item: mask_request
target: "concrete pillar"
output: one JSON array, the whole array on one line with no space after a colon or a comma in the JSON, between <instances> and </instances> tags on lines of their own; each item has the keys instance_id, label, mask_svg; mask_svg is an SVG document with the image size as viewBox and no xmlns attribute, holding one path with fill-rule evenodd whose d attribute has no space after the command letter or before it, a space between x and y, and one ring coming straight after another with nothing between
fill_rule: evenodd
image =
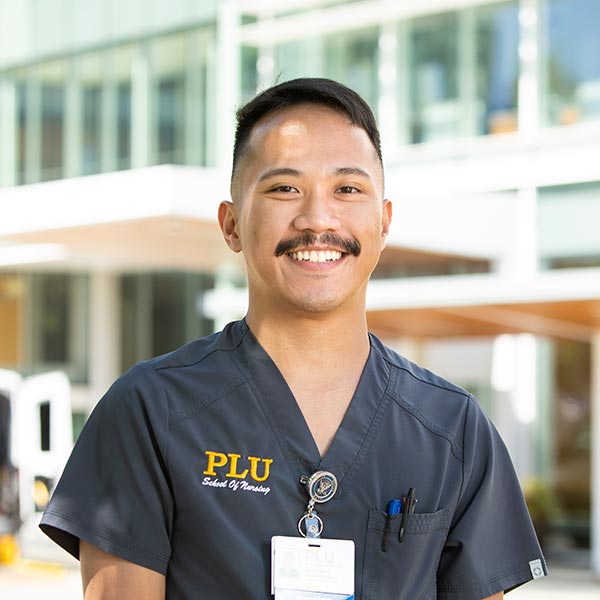
<instances>
[{"instance_id":1,"label":"concrete pillar","mask_svg":"<svg viewBox=\"0 0 600 600\"><path fill-rule=\"evenodd\" d=\"M519 22L520 26L519 58L520 66L520 74L518 84L519 136L526 141L534 141L538 134L540 125L540 87L539 74L541 73L540 62L541 61L539 48L541 35L540 30L540 0L520 0Z\"/></svg>"},{"instance_id":2,"label":"concrete pillar","mask_svg":"<svg viewBox=\"0 0 600 600\"><path fill-rule=\"evenodd\" d=\"M93 405L99 399L111 384L120 374L120 307L119 278L117 274L110 272L97 271L90 274L90 283L89 332L90 330L89 379L90 398ZM89 410L94 406L90 405Z\"/></svg>"},{"instance_id":3,"label":"concrete pillar","mask_svg":"<svg viewBox=\"0 0 600 600\"><path fill-rule=\"evenodd\" d=\"M241 61L240 55L241 51L238 32L240 21L240 16L238 4L235 0L221 0L218 4L217 39L217 55L219 59L219 68L215 74L216 84L216 104L213 116L216 121L216 137L215 141L217 145L216 165L228 171L230 169L235 129L235 112L240 103Z\"/></svg>"},{"instance_id":4,"label":"concrete pillar","mask_svg":"<svg viewBox=\"0 0 600 600\"><path fill-rule=\"evenodd\" d=\"M537 340L529 334L520 335L503 335L498 337L494 344L492 372L492 386L495 392L495 400L494 421L508 448L519 478L524 480L537 474L537 467L535 457L535 440L532 434L537 414Z\"/></svg>"},{"instance_id":5,"label":"concrete pillar","mask_svg":"<svg viewBox=\"0 0 600 600\"><path fill-rule=\"evenodd\" d=\"M142 44L137 50L133 63L132 72L132 111L131 142L131 163L133 168L145 167L150 164L152 138L151 133L151 84L150 61L148 44Z\"/></svg>"},{"instance_id":6,"label":"concrete pillar","mask_svg":"<svg viewBox=\"0 0 600 600\"><path fill-rule=\"evenodd\" d=\"M594 332L592 339L591 375L592 380L591 391L591 441L592 445L591 468L591 487L592 491L591 506L591 566L596 575L600 577L600 328Z\"/></svg>"},{"instance_id":7,"label":"concrete pillar","mask_svg":"<svg viewBox=\"0 0 600 600\"><path fill-rule=\"evenodd\" d=\"M395 22L382 25L378 42L379 50L379 59L378 82L379 86L378 119L379 123L386 123L386 127L381 130L381 143L384 156L393 155L398 145L398 111L397 88L398 67L397 62L398 51L397 47L398 43Z\"/></svg>"},{"instance_id":8,"label":"concrete pillar","mask_svg":"<svg viewBox=\"0 0 600 600\"><path fill-rule=\"evenodd\" d=\"M458 61L459 69L458 77L459 85L459 95L461 104L460 125L459 130L461 136L469 137L478 135L478 104L476 79L477 67L477 52L475 8L469 8L458 13L458 22L459 34L458 53L459 57Z\"/></svg>"}]
</instances>

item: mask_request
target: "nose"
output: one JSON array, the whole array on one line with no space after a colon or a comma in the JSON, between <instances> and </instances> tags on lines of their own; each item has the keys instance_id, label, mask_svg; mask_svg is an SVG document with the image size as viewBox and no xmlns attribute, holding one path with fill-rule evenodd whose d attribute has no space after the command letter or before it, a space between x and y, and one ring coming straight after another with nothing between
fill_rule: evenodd
<instances>
[{"instance_id":1,"label":"nose","mask_svg":"<svg viewBox=\"0 0 600 600\"><path fill-rule=\"evenodd\" d=\"M296 230L301 231L310 231L317 234L327 231L333 231L337 230L342 226L338 214L339 207L336 207L334 199L330 198L326 192L318 189L310 193L301 204L300 210L294 219L293 225Z\"/></svg>"}]
</instances>

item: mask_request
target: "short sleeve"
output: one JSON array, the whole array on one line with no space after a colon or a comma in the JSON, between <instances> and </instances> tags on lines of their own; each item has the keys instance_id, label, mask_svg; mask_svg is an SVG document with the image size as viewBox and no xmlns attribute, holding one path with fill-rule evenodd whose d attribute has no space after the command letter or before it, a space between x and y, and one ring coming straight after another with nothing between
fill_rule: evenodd
<instances>
[{"instance_id":1,"label":"short sleeve","mask_svg":"<svg viewBox=\"0 0 600 600\"><path fill-rule=\"evenodd\" d=\"M448 600L480 600L501 591L508 591L536 577L547 574L545 563L515 471L506 448L497 431L473 398L469 398L464 430L463 453L463 480L461 494L456 508L438 570L438 598Z\"/></svg>"},{"instance_id":2,"label":"short sleeve","mask_svg":"<svg viewBox=\"0 0 600 600\"><path fill-rule=\"evenodd\" d=\"M40 523L41 530L75 557L79 559L79 540L83 540L108 553L165 574L170 556L170 534L173 517L173 502L166 461L169 419L167 402L158 377L150 366L141 363L116 381L95 408L82 431Z\"/></svg>"}]
</instances>

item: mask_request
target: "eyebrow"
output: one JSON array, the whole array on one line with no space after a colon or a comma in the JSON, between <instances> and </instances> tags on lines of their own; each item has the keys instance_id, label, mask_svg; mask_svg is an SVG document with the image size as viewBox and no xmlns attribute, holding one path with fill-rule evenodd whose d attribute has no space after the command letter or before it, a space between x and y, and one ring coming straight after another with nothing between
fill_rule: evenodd
<instances>
[{"instance_id":1,"label":"eyebrow","mask_svg":"<svg viewBox=\"0 0 600 600\"><path fill-rule=\"evenodd\" d=\"M302 173L296 169L290 168L275 168L262 173L258 179L259 182L273 177L284 176L300 177Z\"/></svg>"},{"instance_id":2,"label":"eyebrow","mask_svg":"<svg viewBox=\"0 0 600 600\"><path fill-rule=\"evenodd\" d=\"M275 168L267 171L260 175L258 179L259 182L275 177L282 176L302 177L302 172L296 169L290 168ZM340 167L333 170L333 175L355 175L372 179L368 172L358 167Z\"/></svg>"}]
</instances>

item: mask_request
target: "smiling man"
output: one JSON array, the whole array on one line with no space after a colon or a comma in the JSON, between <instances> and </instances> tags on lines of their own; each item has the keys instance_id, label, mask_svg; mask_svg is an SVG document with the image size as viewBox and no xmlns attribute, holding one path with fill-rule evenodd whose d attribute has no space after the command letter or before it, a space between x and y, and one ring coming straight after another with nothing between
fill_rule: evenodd
<instances>
[{"instance_id":1,"label":"smiling man","mask_svg":"<svg viewBox=\"0 0 600 600\"><path fill-rule=\"evenodd\" d=\"M220 204L218 219L227 245L245 256L250 304L246 318L168 355L137 365L114 384L90 417L42 521L42 530L81 560L85 599L261 599L292 600L313 598L387 600L500 598L506 591L547 572L506 448L471 395L389 350L366 329L366 285L384 247L393 211L385 197L379 134L371 111L357 93L326 79L299 79L270 88L239 110L230 201Z\"/></svg>"}]
</instances>

